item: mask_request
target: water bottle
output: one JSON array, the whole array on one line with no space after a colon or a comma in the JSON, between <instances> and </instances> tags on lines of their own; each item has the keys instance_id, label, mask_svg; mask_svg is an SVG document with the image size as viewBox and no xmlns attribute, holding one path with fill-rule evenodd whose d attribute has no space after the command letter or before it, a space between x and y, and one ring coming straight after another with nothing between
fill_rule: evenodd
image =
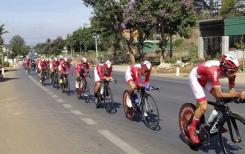
<instances>
[{"instance_id":1,"label":"water bottle","mask_svg":"<svg viewBox=\"0 0 245 154\"><path fill-rule=\"evenodd\" d=\"M209 116L207 124L209 126L211 126L215 118L217 117L218 113L214 108L213 110Z\"/></svg>"},{"instance_id":2,"label":"water bottle","mask_svg":"<svg viewBox=\"0 0 245 154\"><path fill-rule=\"evenodd\" d=\"M101 86L100 91L101 96L104 92L104 86Z\"/></svg>"},{"instance_id":3,"label":"water bottle","mask_svg":"<svg viewBox=\"0 0 245 154\"><path fill-rule=\"evenodd\" d=\"M139 107L140 105L140 100L141 102L140 97L137 96L139 95L135 94L134 95L135 104Z\"/></svg>"}]
</instances>

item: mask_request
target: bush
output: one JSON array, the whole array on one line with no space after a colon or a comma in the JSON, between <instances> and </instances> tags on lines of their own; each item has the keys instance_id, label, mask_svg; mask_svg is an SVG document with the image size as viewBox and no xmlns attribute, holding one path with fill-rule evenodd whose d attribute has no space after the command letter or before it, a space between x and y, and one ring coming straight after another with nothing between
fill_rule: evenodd
<instances>
[{"instance_id":1,"label":"bush","mask_svg":"<svg viewBox=\"0 0 245 154\"><path fill-rule=\"evenodd\" d=\"M9 67L10 65L11 64L7 61L3 62L2 66L3 64L3 67Z\"/></svg>"}]
</instances>

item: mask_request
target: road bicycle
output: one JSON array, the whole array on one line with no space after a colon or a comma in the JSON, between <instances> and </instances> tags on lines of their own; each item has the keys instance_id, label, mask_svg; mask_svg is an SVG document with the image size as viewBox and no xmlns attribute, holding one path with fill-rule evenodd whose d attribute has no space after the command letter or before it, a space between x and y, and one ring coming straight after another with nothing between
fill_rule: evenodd
<instances>
[{"instance_id":1,"label":"road bicycle","mask_svg":"<svg viewBox=\"0 0 245 154\"><path fill-rule=\"evenodd\" d=\"M89 103L89 102L91 99L90 87L87 81L87 75L89 78L91 77L86 74L84 74L84 81L81 76L80 78L79 76L78 87L80 88L77 88L77 92L76 92L78 99L84 98L87 103Z\"/></svg>"},{"instance_id":2,"label":"road bicycle","mask_svg":"<svg viewBox=\"0 0 245 154\"><path fill-rule=\"evenodd\" d=\"M54 72L51 73L51 80L53 87L58 89L59 87L59 75L57 69L54 69Z\"/></svg>"},{"instance_id":3,"label":"road bicycle","mask_svg":"<svg viewBox=\"0 0 245 154\"><path fill-rule=\"evenodd\" d=\"M63 93L67 93L67 95L70 95L71 91L69 87L68 76L68 74L63 73L65 74L61 75L61 77L59 81L61 90Z\"/></svg>"},{"instance_id":4,"label":"road bicycle","mask_svg":"<svg viewBox=\"0 0 245 154\"><path fill-rule=\"evenodd\" d=\"M218 135L218 139L222 149L223 153L233 153L232 150L237 150L245 148L245 142L242 142L242 139L245 139L245 119L238 114L231 111L231 109L229 106L230 103L245 103L245 100L243 100L232 98L228 98L224 99L221 99L215 102L208 101L208 104L214 106L218 114L210 126L206 124L204 115L201 117L199 125L198 124L196 133L200 140L200 144L194 144L190 139L188 131L188 127L192 121L193 115L197 107L191 103L186 103L181 106L179 113L179 125L182 139L193 149L198 149L198 147L202 145L206 145L210 143L210 138L214 136ZM228 128L228 133L224 133L222 132L224 128ZM227 140L230 136L231 141ZM213 131L216 129L218 131Z\"/></svg>"},{"instance_id":5,"label":"road bicycle","mask_svg":"<svg viewBox=\"0 0 245 154\"><path fill-rule=\"evenodd\" d=\"M99 88L99 94L97 98L96 107L97 108L99 108L101 106L102 102L103 102L105 110L109 113L113 113L112 111L114 110L114 106L113 97L112 91L110 87L110 82L112 82L113 80L107 81L103 80L99 82L101 82L100 90ZM114 80L114 81L116 84L116 80Z\"/></svg>"},{"instance_id":6,"label":"road bicycle","mask_svg":"<svg viewBox=\"0 0 245 154\"><path fill-rule=\"evenodd\" d=\"M159 112L157 104L152 96L146 92L145 88L141 88L143 89L138 89L132 94L133 93L129 90L125 90L123 94L123 106L126 118L127 118L133 121L136 116L136 115L140 115L142 118L146 126L151 129L154 130L158 128L159 128L159 121L160 119ZM136 104L134 96L137 93L139 93L140 98L139 105ZM150 87L152 88L148 90L158 90L159 92L159 88ZM129 101L130 101L132 105L132 107L129 107L128 102Z\"/></svg>"}]
</instances>

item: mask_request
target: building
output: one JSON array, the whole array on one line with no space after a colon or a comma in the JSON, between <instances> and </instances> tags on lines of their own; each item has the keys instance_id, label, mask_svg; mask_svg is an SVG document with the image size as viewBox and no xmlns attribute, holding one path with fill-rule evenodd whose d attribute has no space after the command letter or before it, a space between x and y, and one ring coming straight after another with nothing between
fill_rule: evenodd
<instances>
[{"instance_id":1,"label":"building","mask_svg":"<svg viewBox=\"0 0 245 154\"><path fill-rule=\"evenodd\" d=\"M199 22L200 32L201 35L198 39L198 49L199 57L203 59L205 55L214 57L215 56L221 54L228 53L232 51L233 51L233 54L237 54L237 56L241 58L242 54L238 52L239 53L235 53L236 43L238 43L241 41L245 42L245 16L240 16L236 17L231 17L224 19L207 20Z\"/></svg>"}]
</instances>

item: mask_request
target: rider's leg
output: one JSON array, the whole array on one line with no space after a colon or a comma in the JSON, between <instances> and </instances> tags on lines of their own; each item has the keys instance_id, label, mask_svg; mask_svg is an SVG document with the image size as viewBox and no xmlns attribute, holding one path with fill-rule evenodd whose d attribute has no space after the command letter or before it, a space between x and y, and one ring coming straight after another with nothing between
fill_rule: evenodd
<instances>
[{"instance_id":1,"label":"rider's leg","mask_svg":"<svg viewBox=\"0 0 245 154\"><path fill-rule=\"evenodd\" d=\"M95 84L94 90L94 94L96 98L98 97L99 93L99 91L101 84L98 80Z\"/></svg>"},{"instance_id":2,"label":"rider's leg","mask_svg":"<svg viewBox=\"0 0 245 154\"><path fill-rule=\"evenodd\" d=\"M197 137L195 133L196 131L196 127L199 123L200 119L205 112L207 111L208 105L207 101L202 101L204 102L199 102L199 103L196 110L195 110L192 122L189 126L189 131L190 137L192 141L193 142L197 144L200 142L199 138Z\"/></svg>"},{"instance_id":3,"label":"rider's leg","mask_svg":"<svg viewBox=\"0 0 245 154\"><path fill-rule=\"evenodd\" d=\"M190 138L193 143L198 144L200 141L198 137L195 133L196 131L196 127L199 123L200 119L202 116L206 111L208 107L207 99L204 92L203 88L199 82L197 78L197 68L193 68L189 76L190 81L189 83L198 104L196 111L194 112L193 119L190 125L189 126L189 132Z\"/></svg>"}]
</instances>

